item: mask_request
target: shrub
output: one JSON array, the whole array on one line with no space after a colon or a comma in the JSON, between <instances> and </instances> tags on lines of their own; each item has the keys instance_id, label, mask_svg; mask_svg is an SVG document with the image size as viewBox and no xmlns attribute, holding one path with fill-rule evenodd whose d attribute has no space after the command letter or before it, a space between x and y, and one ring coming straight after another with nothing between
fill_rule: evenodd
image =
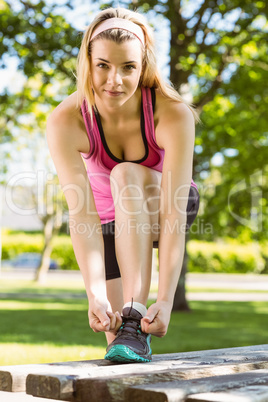
<instances>
[{"instance_id":1,"label":"shrub","mask_svg":"<svg viewBox=\"0 0 268 402\"><path fill-rule=\"evenodd\" d=\"M265 264L264 268L262 272L262 273L267 274L268 274L268 241L264 241L260 243L260 247L263 260L264 258Z\"/></svg>"},{"instance_id":2,"label":"shrub","mask_svg":"<svg viewBox=\"0 0 268 402\"><path fill-rule=\"evenodd\" d=\"M195 241L188 241L187 249L189 256L188 269L190 272L241 273L263 273L265 269L265 259L263 258L261 250L258 244L253 242L248 244L243 245L236 243L218 243Z\"/></svg>"},{"instance_id":3,"label":"shrub","mask_svg":"<svg viewBox=\"0 0 268 402\"><path fill-rule=\"evenodd\" d=\"M77 270L79 269L75 256L73 249L72 243L70 237L66 235L60 235L53 240L53 252L52 250L51 258L55 259L59 265L61 269L70 270Z\"/></svg>"},{"instance_id":4,"label":"shrub","mask_svg":"<svg viewBox=\"0 0 268 402\"><path fill-rule=\"evenodd\" d=\"M189 257L188 268L189 272L224 273L268 273L268 242L257 243L253 242L246 244L242 244L233 239L226 239L221 242L205 242L192 240L187 243L187 249ZM17 233L5 231L2 235L2 259L14 259L18 254L26 252L41 252L43 247L43 237L41 233L31 234L19 232ZM60 235L53 239L52 247L53 246L51 258L56 260L61 269L75 270L79 269L74 253L71 240L68 235Z\"/></svg>"},{"instance_id":5,"label":"shrub","mask_svg":"<svg viewBox=\"0 0 268 402\"><path fill-rule=\"evenodd\" d=\"M34 252L41 253L43 248L43 238L42 234L14 233L4 232L2 236L2 259L5 260L14 258L18 255L22 253L29 252ZM72 245L70 237L66 235L61 235L54 238L52 245L53 249L51 256L51 258L56 260L58 264L61 269L68 269L75 270L79 269L77 264Z\"/></svg>"},{"instance_id":6,"label":"shrub","mask_svg":"<svg viewBox=\"0 0 268 402\"><path fill-rule=\"evenodd\" d=\"M19 254L27 252L36 252L40 253L42 249L43 245L43 238L41 234L22 234L24 233L12 234L6 233L4 232L2 236L2 258L3 260L7 259L11 259L15 258Z\"/></svg>"}]
</instances>

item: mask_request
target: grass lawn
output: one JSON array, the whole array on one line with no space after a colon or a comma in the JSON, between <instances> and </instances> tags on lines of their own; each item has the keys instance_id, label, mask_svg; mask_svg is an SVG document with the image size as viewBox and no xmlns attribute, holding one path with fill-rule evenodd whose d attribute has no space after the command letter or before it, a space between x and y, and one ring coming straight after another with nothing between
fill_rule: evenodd
<instances>
[{"instance_id":1,"label":"grass lawn","mask_svg":"<svg viewBox=\"0 0 268 402\"><path fill-rule=\"evenodd\" d=\"M72 299L65 299L53 298L53 294L76 293L84 296L83 284L66 283L48 284L42 287L28 281L0 281L0 293L47 293L47 299L25 297L23 300L12 295L0 300L0 365L36 363L103 358L106 345L105 335L101 333L96 334L88 327L87 308L87 300L82 298ZM267 343L268 325L268 302L223 302L191 301L190 305L192 309L191 313L173 312L167 336L161 339L153 337L152 348L154 354L242 346Z\"/></svg>"},{"instance_id":2,"label":"grass lawn","mask_svg":"<svg viewBox=\"0 0 268 402\"><path fill-rule=\"evenodd\" d=\"M64 279L60 281L53 278L48 278L45 284L39 285L35 281L29 280L20 280L4 279L0 280L0 293L31 293L38 294L42 293L50 294L63 294L70 293L80 295L86 295L84 283L82 279L73 281L69 279Z\"/></svg>"}]
</instances>

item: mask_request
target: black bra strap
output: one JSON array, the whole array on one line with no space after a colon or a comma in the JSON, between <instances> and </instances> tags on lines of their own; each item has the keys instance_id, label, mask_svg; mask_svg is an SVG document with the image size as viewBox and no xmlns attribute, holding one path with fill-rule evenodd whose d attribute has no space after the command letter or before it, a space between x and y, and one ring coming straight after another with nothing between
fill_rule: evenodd
<instances>
[{"instance_id":1,"label":"black bra strap","mask_svg":"<svg viewBox=\"0 0 268 402\"><path fill-rule=\"evenodd\" d=\"M151 89L152 104L153 108L153 112L155 112L155 107L156 99L155 88L151 88L150 91Z\"/></svg>"}]
</instances>

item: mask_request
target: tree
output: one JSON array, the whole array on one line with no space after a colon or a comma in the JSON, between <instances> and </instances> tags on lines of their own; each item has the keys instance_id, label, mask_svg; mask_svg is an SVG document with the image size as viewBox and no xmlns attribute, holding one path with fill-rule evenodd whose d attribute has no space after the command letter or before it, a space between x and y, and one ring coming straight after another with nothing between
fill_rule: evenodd
<instances>
[{"instance_id":1,"label":"tree","mask_svg":"<svg viewBox=\"0 0 268 402\"><path fill-rule=\"evenodd\" d=\"M4 69L8 67L8 62L12 59L18 61L18 69L24 78L21 89L13 88L12 83L2 90L0 94L0 109L1 113L0 126L1 134L0 145L12 140L15 132L24 127L30 132L35 133L31 125L23 122L30 116L34 117L36 124L34 128L38 127L40 132L44 132L47 115L64 97L74 91L74 79L73 72L75 68L75 59L78 53L79 41L79 33L68 24L62 16L53 14L54 6L49 6L43 1L35 2L19 0L16 5L16 11L13 11L14 4L11 0L1 1L0 5L1 9L0 18L1 29L0 44L0 68Z\"/></svg>"},{"instance_id":2,"label":"tree","mask_svg":"<svg viewBox=\"0 0 268 402\"><path fill-rule=\"evenodd\" d=\"M192 1L172 0L165 2L154 0L141 0L130 3L125 0L124 5L134 9L138 7L143 11L154 10L155 15L161 15L170 22L170 80L181 93L188 91L192 94L193 102L200 114L203 124L197 128L196 149L194 160L194 177L198 178L200 187L210 182L214 187L214 191L207 191L201 199L203 205L204 217L214 228L208 237L229 235L236 236L245 231L243 220L234 219L229 212L228 198L231 188L240 180L262 170L262 183L258 185L263 194L259 201L266 208L263 217L263 225L267 228L267 172L267 138L265 126L267 128L267 90L263 83L267 81L267 16L268 6L267 2L240 0L233 1L205 0L201 3ZM179 282L174 305L178 309L189 309L185 296L186 253L181 277ZM231 201L236 216L241 216L251 207L245 194L238 194L239 202ZM216 187L212 182L213 160L214 155L224 155L224 162L221 167L217 166L218 178ZM263 232L259 231L257 237L263 237ZM253 236L251 227L249 237ZM199 237L204 237L204 233L200 233ZM110 1L107 5L115 4Z\"/></svg>"},{"instance_id":3,"label":"tree","mask_svg":"<svg viewBox=\"0 0 268 402\"><path fill-rule=\"evenodd\" d=\"M248 238L260 239L264 236L261 230L256 232L250 227L245 227L243 220L234 218L246 216L252 209L250 203L253 197L238 192L234 198L229 197L230 192L237 183L244 180L250 184L260 170L261 183L256 186L262 194L255 209L262 209L262 227L267 229L267 135L266 131L267 118L265 113L268 95L264 84L267 80L267 17L268 3L261 1L237 0L205 0L201 3L192 1L169 0L165 2L154 0L136 0L132 2L121 0L121 5L134 9L134 7L167 20L170 25L170 79L181 93L191 93L193 102L197 106L203 125L198 125L194 161L194 179L198 182L201 193L201 216L213 226L213 233L208 234L200 233L194 236L211 239L218 236L237 236L247 233ZM27 86L17 96L2 94L1 100L2 116L7 116L8 121L1 119L4 141L11 137L12 128L21 126L14 117L29 114L34 106L38 111L40 100L49 107L44 111L40 111L39 123L43 128L47 113L67 94L74 89L71 73L79 45L76 32L62 17L53 15L53 8L46 7L44 2L35 3L19 1L22 8L20 12L12 13L9 1L5 1L7 17L0 16L4 34L1 39L0 48L2 54L12 50L21 60L20 67L28 77L38 78L40 83L36 91ZM177 293L176 304L180 309L187 309L185 290L179 286L186 281L182 274ZM53 84L64 82L56 98ZM113 5L118 6L117 2L110 1L101 6ZM214 185L208 192L206 185ZM222 163L216 163L217 158L221 157ZM232 207L233 215L230 215L229 207ZM27 39L22 41L21 34Z\"/></svg>"},{"instance_id":4,"label":"tree","mask_svg":"<svg viewBox=\"0 0 268 402\"><path fill-rule=\"evenodd\" d=\"M64 210L62 193L60 190L57 176L52 176L51 178L46 180L43 188L44 192L41 200L36 197L35 187L32 190L32 198L35 205L42 203L42 213L39 214L39 218L42 222L44 230L43 231L44 243L43 247L41 260L39 268L37 270L35 279L40 283L45 283L46 275L49 269L51 252L52 252L52 242L55 236L58 234L63 222L63 216Z\"/></svg>"},{"instance_id":5,"label":"tree","mask_svg":"<svg viewBox=\"0 0 268 402\"><path fill-rule=\"evenodd\" d=\"M0 125L1 134L0 139L0 147L11 143L13 156L15 148L32 148L32 155L42 155L43 150L38 149L38 144L44 143L44 137L46 121L48 114L60 101L74 90L74 79L75 59L78 53L79 41L79 33L66 22L63 16L53 14L55 6L47 6L45 2L41 1L36 4L30 1L18 1L14 11L12 1L0 1L1 12L0 19L2 34L0 38L0 60L2 69L6 69L11 58L18 60L18 71L21 71L23 84L20 89L9 84L0 94L0 108L1 112ZM27 202L31 202L36 210L42 202L42 213L38 214L43 226L44 244L41 263L36 276L37 281L43 281L49 266L52 240L59 230L62 220L62 202L59 190L49 198L47 193L53 188L57 188L55 176L50 180L43 182L43 199L37 198L38 186L28 189ZM13 161L10 153L5 150L5 158L1 158L1 179L3 183L9 170L9 163ZM33 164L32 171L36 171L37 158ZM18 149L18 159L20 154Z\"/></svg>"},{"instance_id":6,"label":"tree","mask_svg":"<svg viewBox=\"0 0 268 402\"><path fill-rule=\"evenodd\" d=\"M31 144L31 151L29 157L29 168L26 172L22 171L10 176L6 183L5 189L6 193L6 198L12 210L18 214L27 216L29 220L33 216L38 218L42 226L43 241L43 245L40 264L36 272L35 280L41 283L45 282L50 263L50 258L52 250L52 244L53 240L61 228L63 223L67 220L67 205L56 174L53 172L51 159L46 145L44 136L40 135L33 139L30 134L22 130L21 133L27 145Z\"/></svg>"}]
</instances>

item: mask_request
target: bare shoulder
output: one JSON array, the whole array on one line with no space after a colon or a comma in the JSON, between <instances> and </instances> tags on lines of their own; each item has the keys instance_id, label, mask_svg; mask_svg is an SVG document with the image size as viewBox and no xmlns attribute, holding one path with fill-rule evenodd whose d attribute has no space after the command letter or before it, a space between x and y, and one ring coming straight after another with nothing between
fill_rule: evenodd
<instances>
[{"instance_id":1,"label":"bare shoulder","mask_svg":"<svg viewBox=\"0 0 268 402\"><path fill-rule=\"evenodd\" d=\"M191 110L186 103L173 100L165 97L161 94L159 90L156 90L156 121L157 123L155 129L156 137L158 144L161 148L165 148L166 143L169 141L173 142L177 140L193 139L195 134L195 119L193 114Z\"/></svg>"},{"instance_id":2,"label":"bare shoulder","mask_svg":"<svg viewBox=\"0 0 268 402\"><path fill-rule=\"evenodd\" d=\"M160 123L162 120L166 120L170 121L170 119L175 121L188 120L192 121L194 124L194 116L191 110L186 103L177 101L167 98L161 94L159 90L156 90L156 109L157 117Z\"/></svg>"},{"instance_id":3,"label":"bare shoulder","mask_svg":"<svg viewBox=\"0 0 268 402\"><path fill-rule=\"evenodd\" d=\"M77 93L75 92L69 96L58 105L49 116L47 120L47 130L46 130L48 141L52 141L55 145L58 143L60 147L62 142L67 143L81 152L87 153L89 150L89 143L83 119L79 108L77 108Z\"/></svg>"},{"instance_id":4,"label":"bare shoulder","mask_svg":"<svg viewBox=\"0 0 268 402\"><path fill-rule=\"evenodd\" d=\"M76 92L75 92L69 96L60 103L53 111L49 116L47 122L50 125L61 123L61 124L70 123L74 123L75 125L78 115L78 110L76 104Z\"/></svg>"}]
</instances>

